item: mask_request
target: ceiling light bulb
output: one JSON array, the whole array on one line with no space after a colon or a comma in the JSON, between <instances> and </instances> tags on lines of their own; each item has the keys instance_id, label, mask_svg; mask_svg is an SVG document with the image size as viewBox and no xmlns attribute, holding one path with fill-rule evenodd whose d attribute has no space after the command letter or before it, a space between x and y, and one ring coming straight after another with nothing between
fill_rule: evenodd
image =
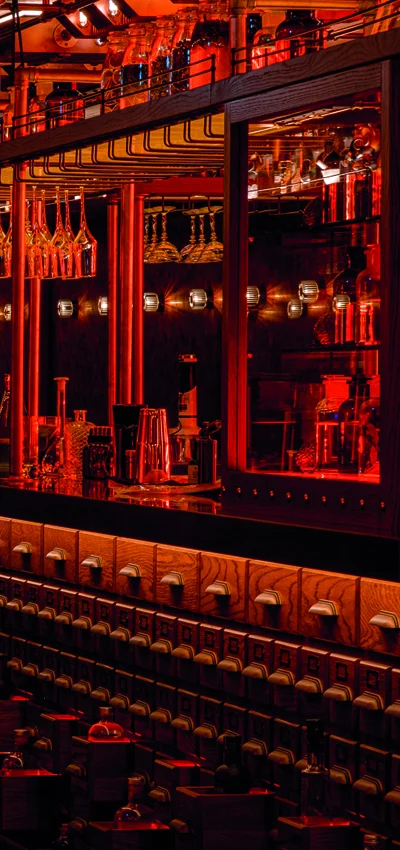
<instances>
[{"instance_id":1,"label":"ceiling light bulb","mask_svg":"<svg viewBox=\"0 0 400 850\"><path fill-rule=\"evenodd\" d=\"M12 306L10 303L6 303L4 307L4 317L5 321L11 321L12 315Z\"/></svg>"},{"instance_id":2,"label":"ceiling light bulb","mask_svg":"<svg viewBox=\"0 0 400 850\"><path fill-rule=\"evenodd\" d=\"M246 297L247 305L248 309L252 309L256 308L259 304L260 300L260 289L256 286L248 286L246 292Z\"/></svg>"},{"instance_id":3,"label":"ceiling light bulb","mask_svg":"<svg viewBox=\"0 0 400 850\"><path fill-rule=\"evenodd\" d=\"M79 25L81 28L85 28L88 24L89 22L88 18L83 11L80 11L79 14Z\"/></svg>"},{"instance_id":4,"label":"ceiling light bulb","mask_svg":"<svg viewBox=\"0 0 400 850\"><path fill-rule=\"evenodd\" d=\"M98 311L99 315L104 316L108 315L108 297L106 296L100 296L98 300Z\"/></svg>"},{"instance_id":5,"label":"ceiling light bulb","mask_svg":"<svg viewBox=\"0 0 400 850\"><path fill-rule=\"evenodd\" d=\"M144 311L149 312L154 312L158 311L160 302L159 297L156 293L150 292L146 292L143 296L143 301Z\"/></svg>"},{"instance_id":6,"label":"ceiling light bulb","mask_svg":"<svg viewBox=\"0 0 400 850\"><path fill-rule=\"evenodd\" d=\"M208 300L207 293L204 289L192 289L189 294L189 305L191 309L198 310L202 310L206 308Z\"/></svg>"},{"instance_id":7,"label":"ceiling light bulb","mask_svg":"<svg viewBox=\"0 0 400 850\"><path fill-rule=\"evenodd\" d=\"M318 300L319 290L318 283L313 280L304 280L299 283L298 290L299 299L305 303L314 303Z\"/></svg>"},{"instance_id":8,"label":"ceiling light bulb","mask_svg":"<svg viewBox=\"0 0 400 850\"><path fill-rule=\"evenodd\" d=\"M300 298L294 298L289 301L287 307L287 312L289 319L296 319L301 317L303 310L303 304Z\"/></svg>"},{"instance_id":9,"label":"ceiling light bulb","mask_svg":"<svg viewBox=\"0 0 400 850\"><path fill-rule=\"evenodd\" d=\"M72 301L68 300L59 300L57 304L57 308L58 316L62 318L68 318L73 316L74 310L74 305Z\"/></svg>"},{"instance_id":10,"label":"ceiling light bulb","mask_svg":"<svg viewBox=\"0 0 400 850\"><path fill-rule=\"evenodd\" d=\"M109 14L113 17L117 16L119 13L119 9L117 5L114 1L115 0L109 0L108 5L108 10Z\"/></svg>"}]
</instances>

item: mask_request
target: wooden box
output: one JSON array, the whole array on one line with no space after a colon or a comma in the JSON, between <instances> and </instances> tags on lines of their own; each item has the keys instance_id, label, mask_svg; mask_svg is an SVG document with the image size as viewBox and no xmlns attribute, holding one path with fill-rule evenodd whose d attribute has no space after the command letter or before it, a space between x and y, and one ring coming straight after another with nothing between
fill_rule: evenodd
<instances>
[{"instance_id":1,"label":"wooden box","mask_svg":"<svg viewBox=\"0 0 400 850\"><path fill-rule=\"evenodd\" d=\"M84 737L74 736L72 740L72 759L67 771L73 776L72 789L85 791L93 802L112 802L121 803L127 796L127 777L133 768L134 746L130 738L126 738L113 741L108 739L90 740ZM75 770L70 767L76 766Z\"/></svg>"},{"instance_id":2,"label":"wooden box","mask_svg":"<svg viewBox=\"0 0 400 850\"><path fill-rule=\"evenodd\" d=\"M358 847L359 835L359 825L349 821L346 825L343 820L330 819L326 826L320 825L313 827L304 824L299 817L279 817L278 822L278 845L286 850L339 850L354 850Z\"/></svg>"},{"instance_id":3,"label":"wooden box","mask_svg":"<svg viewBox=\"0 0 400 850\"><path fill-rule=\"evenodd\" d=\"M173 845L171 840L173 835L168 826L154 820L155 821L139 821L132 829L114 830L112 822L91 822L86 830L85 837L88 845L96 850L169 850Z\"/></svg>"},{"instance_id":4,"label":"wooden box","mask_svg":"<svg viewBox=\"0 0 400 850\"><path fill-rule=\"evenodd\" d=\"M11 771L9 775L0 776L0 830L5 831L13 830L24 831L42 830L45 824L47 830L59 823L60 790L61 786L59 777L45 770L25 770Z\"/></svg>"},{"instance_id":5,"label":"wooden box","mask_svg":"<svg viewBox=\"0 0 400 850\"><path fill-rule=\"evenodd\" d=\"M260 789L254 789L248 794L218 794L213 787L199 786L177 788L175 802L175 818L187 824L189 832L193 833L195 850L234 850L265 850L267 843L267 835L273 824L273 802L274 796L271 792Z\"/></svg>"}]
</instances>

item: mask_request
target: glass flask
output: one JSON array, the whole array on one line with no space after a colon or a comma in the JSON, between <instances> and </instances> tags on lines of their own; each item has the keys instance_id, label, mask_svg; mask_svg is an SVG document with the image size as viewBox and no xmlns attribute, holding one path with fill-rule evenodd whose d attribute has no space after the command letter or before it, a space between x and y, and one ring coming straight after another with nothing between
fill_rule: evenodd
<instances>
[{"instance_id":1,"label":"glass flask","mask_svg":"<svg viewBox=\"0 0 400 850\"><path fill-rule=\"evenodd\" d=\"M14 732L14 747L13 751L6 755L2 763L1 774L5 775L14 770L20 770L24 768L24 747L26 746L28 739L28 733L26 729L16 729Z\"/></svg>"},{"instance_id":2,"label":"glass flask","mask_svg":"<svg viewBox=\"0 0 400 850\"><path fill-rule=\"evenodd\" d=\"M11 378L10 374L4 374L4 389L0 404L0 477L7 477L10 473L10 447L11 425Z\"/></svg>"},{"instance_id":3,"label":"glass flask","mask_svg":"<svg viewBox=\"0 0 400 850\"><path fill-rule=\"evenodd\" d=\"M124 57L129 44L129 38L126 32L119 31L109 32L107 39L107 53L104 62L101 83L101 88L105 90L104 101L104 111L108 112L117 110L121 108L121 99L124 93L124 72L123 67Z\"/></svg>"},{"instance_id":4,"label":"glass flask","mask_svg":"<svg viewBox=\"0 0 400 850\"><path fill-rule=\"evenodd\" d=\"M150 818L154 816L153 810L141 801L143 796L146 781L144 776L138 774L128 777L128 799L126 803L118 809L114 816L113 827L116 829L130 829L138 820Z\"/></svg>"},{"instance_id":5,"label":"glass flask","mask_svg":"<svg viewBox=\"0 0 400 850\"><path fill-rule=\"evenodd\" d=\"M199 18L194 28L192 39L191 61L192 65L197 62L201 63L191 68L191 89L212 82L210 56L215 55L215 81L229 77L231 73L231 60L229 22L229 17L227 13L227 4L223 2L210 2L206 1L200 3L200 11Z\"/></svg>"},{"instance_id":6,"label":"glass flask","mask_svg":"<svg viewBox=\"0 0 400 850\"><path fill-rule=\"evenodd\" d=\"M275 34L275 44L271 45L271 50L268 59L268 65L294 58L319 49L323 46L323 31L317 29L321 22L315 18L315 12L310 10L292 9L288 9L286 13L285 19L277 26Z\"/></svg>"},{"instance_id":7,"label":"glass flask","mask_svg":"<svg viewBox=\"0 0 400 850\"><path fill-rule=\"evenodd\" d=\"M103 706L99 708L99 720L92 725L89 730L88 735L89 740L105 739L114 740L124 738L124 730L119 724L114 721L114 715L112 707L105 707Z\"/></svg>"},{"instance_id":8,"label":"glass flask","mask_svg":"<svg viewBox=\"0 0 400 850\"><path fill-rule=\"evenodd\" d=\"M57 389L57 414L54 421L55 427L52 439L47 448L41 462L41 470L44 475L56 475L61 477L64 473L65 453L66 402L66 382L70 379L67 377L54 377Z\"/></svg>"},{"instance_id":9,"label":"glass flask","mask_svg":"<svg viewBox=\"0 0 400 850\"><path fill-rule=\"evenodd\" d=\"M7 238L6 234L3 229L2 224L1 217L0 220L0 278L5 278L10 277L11 273L11 253L8 249L7 244Z\"/></svg>"},{"instance_id":10,"label":"glass flask","mask_svg":"<svg viewBox=\"0 0 400 850\"><path fill-rule=\"evenodd\" d=\"M161 18L157 20L155 38L152 48L150 63L151 74L150 81L150 100L154 100L169 95L171 91L172 46L173 39L175 32L175 18L171 16Z\"/></svg>"},{"instance_id":11,"label":"glass flask","mask_svg":"<svg viewBox=\"0 0 400 850\"><path fill-rule=\"evenodd\" d=\"M97 265L97 242L90 232L87 224L85 210L84 191L82 186L80 189L80 202L81 206L80 213L80 229L73 243L76 273L77 278L92 277L96 275Z\"/></svg>"},{"instance_id":12,"label":"glass flask","mask_svg":"<svg viewBox=\"0 0 400 850\"><path fill-rule=\"evenodd\" d=\"M112 432L111 428L107 426L92 427L89 433L88 444L84 446L83 453L83 476L85 479L106 480L111 476L113 459Z\"/></svg>"},{"instance_id":13,"label":"glass flask","mask_svg":"<svg viewBox=\"0 0 400 850\"><path fill-rule=\"evenodd\" d=\"M54 233L51 240L51 260L50 277L55 278L61 277L63 279L72 277L73 269L73 255L72 246L68 239L63 223L62 218L60 204L60 192L59 187L56 187L56 224Z\"/></svg>"},{"instance_id":14,"label":"glass flask","mask_svg":"<svg viewBox=\"0 0 400 850\"><path fill-rule=\"evenodd\" d=\"M361 247L348 247L347 252L347 266L334 279L332 283L332 304L335 315L335 344L343 345L355 342L356 308L356 281L359 274L365 267L366 263L364 251Z\"/></svg>"},{"instance_id":15,"label":"glass flask","mask_svg":"<svg viewBox=\"0 0 400 850\"><path fill-rule=\"evenodd\" d=\"M364 374L355 374L348 383L349 389L349 394L348 399L343 402L339 409L339 436L340 440L339 453L339 472L350 474L358 474L359 462L358 454L359 450L360 422L360 411L361 405L370 397L370 389L368 380Z\"/></svg>"},{"instance_id":16,"label":"glass flask","mask_svg":"<svg viewBox=\"0 0 400 850\"><path fill-rule=\"evenodd\" d=\"M85 118L85 113L83 95L74 87L77 85L70 82L58 82L54 84L52 92L48 94L45 100L46 118L47 128L51 129L56 127L65 126Z\"/></svg>"},{"instance_id":17,"label":"glass flask","mask_svg":"<svg viewBox=\"0 0 400 850\"><path fill-rule=\"evenodd\" d=\"M173 41L172 48L172 76L171 93L183 91L189 89L190 85L191 42L194 28L197 18L197 10L194 6L178 10L176 18L177 27Z\"/></svg>"},{"instance_id":18,"label":"glass flask","mask_svg":"<svg viewBox=\"0 0 400 850\"><path fill-rule=\"evenodd\" d=\"M367 246L366 253L366 268L359 273L356 282L356 328L355 339L358 346L378 344L380 340L380 244L375 244Z\"/></svg>"},{"instance_id":19,"label":"glass flask","mask_svg":"<svg viewBox=\"0 0 400 850\"><path fill-rule=\"evenodd\" d=\"M124 89L123 107L132 106L141 103L147 102L149 98L148 81L149 71L148 67L149 63L149 51L151 43L149 36L149 28L145 26L137 24L132 24L128 29L129 42L123 58L122 69Z\"/></svg>"},{"instance_id":20,"label":"glass flask","mask_svg":"<svg viewBox=\"0 0 400 850\"><path fill-rule=\"evenodd\" d=\"M371 397L364 402L360 408L359 463L359 473L371 473L379 475L380 469L380 379L378 375L371 378Z\"/></svg>"},{"instance_id":21,"label":"glass flask","mask_svg":"<svg viewBox=\"0 0 400 850\"><path fill-rule=\"evenodd\" d=\"M86 420L87 410L74 410L74 421L67 423L65 429L65 460L64 473L67 478L81 479L83 476L83 452L84 448L88 443L90 430L94 427L92 423Z\"/></svg>"},{"instance_id":22,"label":"glass flask","mask_svg":"<svg viewBox=\"0 0 400 850\"><path fill-rule=\"evenodd\" d=\"M323 376L325 396L316 406L316 471L327 470L337 471L339 459L339 409L341 405L348 397L348 377L340 375Z\"/></svg>"},{"instance_id":23,"label":"glass flask","mask_svg":"<svg viewBox=\"0 0 400 850\"><path fill-rule=\"evenodd\" d=\"M27 256L28 274L31 279L37 277L41 279L49 277L51 260L51 247L43 232L40 220L42 203L37 200L36 189L35 185L32 189L32 233L29 244L27 246Z\"/></svg>"}]
</instances>

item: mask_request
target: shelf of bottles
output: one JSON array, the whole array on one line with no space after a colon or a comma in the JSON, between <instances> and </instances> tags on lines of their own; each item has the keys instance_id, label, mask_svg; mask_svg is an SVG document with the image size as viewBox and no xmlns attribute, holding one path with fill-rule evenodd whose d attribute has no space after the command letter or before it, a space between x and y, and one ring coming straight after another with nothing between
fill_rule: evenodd
<instances>
[{"instance_id":1,"label":"shelf of bottles","mask_svg":"<svg viewBox=\"0 0 400 850\"><path fill-rule=\"evenodd\" d=\"M379 482L380 388L379 365L381 291L380 282L380 208L381 204L380 99L378 91L339 100L324 108L249 126L250 151L248 192L249 204L249 278L259 284L248 289L248 468L259 472Z\"/></svg>"}]
</instances>

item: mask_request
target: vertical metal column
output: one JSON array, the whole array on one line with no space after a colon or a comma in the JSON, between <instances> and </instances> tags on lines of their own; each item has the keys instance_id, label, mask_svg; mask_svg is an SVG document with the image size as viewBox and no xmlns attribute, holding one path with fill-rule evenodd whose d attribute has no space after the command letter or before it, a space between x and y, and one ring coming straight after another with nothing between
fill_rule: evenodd
<instances>
[{"instance_id":1,"label":"vertical metal column","mask_svg":"<svg viewBox=\"0 0 400 850\"><path fill-rule=\"evenodd\" d=\"M11 475L18 477L22 475L23 455L23 415L24 393L24 310L25 220L26 186L24 180L26 169L26 164L13 166L12 231L13 235L12 256L12 340L11 387ZM18 69L15 74L15 118L26 115L28 107L28 74L22 69ZM21 122L15 121L15 134L18 138L27 134L26 119L22 118Z\"/></svg>"},{"instance_id":2,"label":"vertical metal column","mask_svg":"<svg viewBox=\"0 0 400 850\"><path fill-rule=\"evenodd\" d=\"M113 415L112 406L117 402L117 290L119 253L118 248L118 229L119 207L117 194L108 197L107 208L107 253L108 275L108 421L109 425L113 426Z\"/></svg>"},{"instance_id":3,"label":"vertical metal column","mask_svg":"<svg viewBox=\"0 0 400 850\"><path fill-rule=\"evenodd\" d=\"M134 280L133 303L133 403L138 404L143 404L144 398L144 318L143 303L144 281L144 195L136 195L135 200L134 223Z\"/></svg>"},{"instance_id":4,"label":"vertical metal column","mask_svg":"<svg viewBox=\"0 0 400 850\"><path fill-rule=\"evenodd\" d=\"M119 321L120 319L119 346L119 402L126 404L132 403L132 353L133 331L133 267L134 245L134 182L129 182L121 188L121 216L120 239L120 265L121 279Z\"/></svg>"}]
</instances>

